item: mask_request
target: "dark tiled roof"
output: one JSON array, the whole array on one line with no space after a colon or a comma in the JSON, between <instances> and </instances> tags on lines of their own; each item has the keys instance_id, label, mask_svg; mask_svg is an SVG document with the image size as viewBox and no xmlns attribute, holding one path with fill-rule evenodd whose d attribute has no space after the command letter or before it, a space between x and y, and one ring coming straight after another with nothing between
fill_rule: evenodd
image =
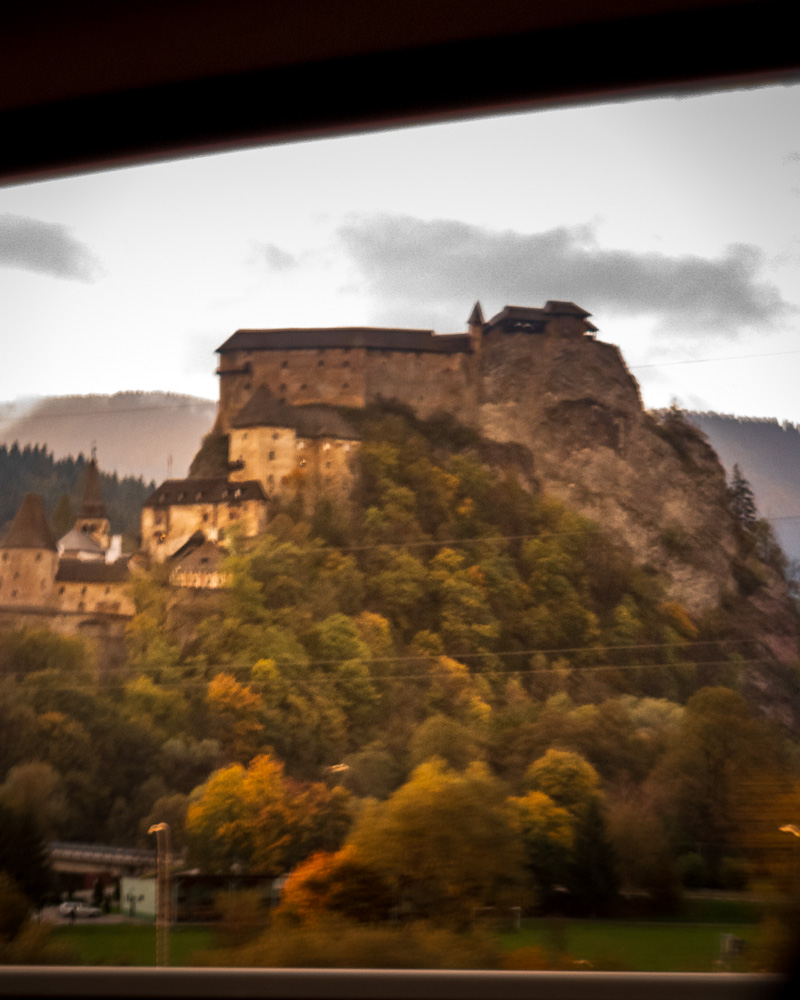
<instances>
[{"instance_id":1,"label":"dark tiled roof","mask_svg":"<svg viewBox=\"0 0 800 1000\"><path fill-rule=\"evenodd\" d=\"M175 567L174 572L183 573L211 573L216 571L221 563L227 556L226 550L210 541L204 540L198 545L185 545L171 557L170 562Z\"/></svg>"},{"instance_id":2,"label":"dark tiled roof","mask_svg":"<svg viewBox=\"0 0 800 1000\"><path fill-rule=\"evenodd\" d=\"M345 327L346 328L294 329L243 329L237 331L217 349L218 353L241 350L341 349L360 348L371 350L388 350L441 353L469 353L472 349L470 338L465 334L435 334L429 330L385 329L381 328Z\"/></svg>"},{"instance_id":3,"label":"dark tiled roof","mask_svg":"<svg viewBox=\"0 0 800 1000\"><path fill-rule=\"evenodd\" d=\"M57 551L56 542L47 521L41 496L37 494L28 494L24 498L5 537L0 544L0 548L11 549L45 549Z\"/></svg>"},{"instance_id":4,"label":"dark tiled roof","mask_svg":"<svg viewBox=\"0 0 800 1000\"><path fill-rule=\"evenodd\" d=\"M85 561L78 559L61 558L56 577L56 582L85 583L122 583L129 579L128 560L123 558L109 564L96 561Z\"/></svg>"},{"instance_id":5,"label":"dark tiled roof","mask_svg":"<svg viewBox=\"0 0 800 1000\"><path fill-rule=\"evenodd\" d=\"M482 326L485 322L483 311L480 302L476 301L472 311L467 321L469 326Z\"/></svg>"},{"instance_id":6,"label":"dark tiled roof","mask_svg":"<svg viewBox=\"0 0 800 1000\"><path fill-rule=\"evenodd\" d=\"M266 386L260 385L248 402L231 421L232 427L241 428L265 426L295 429L299 436L308 438L325 437L348 440L360 440L360 435L350 423L334 408L325 404L309 404L294 406L281 403Z\"/></svg>"},{"instance_id":7,"label":"dark tiled roof","mask_svg":"<svg viewBox=\"0 0 800 1000\"><path fill-rule=\"evenodd\" d=\"M295 413L295 427L298 435L307 438L319 438L324 437L348 440L360 440L360 434L337 410L332 407L321 404L310 404L293 408Z\"/></svg>"},{"instance_id":8,"label":"dark tiled roof","mask_svg":"<svg viewBox=\"0 0 800 1000\"><path fill-rule=\"evenodd\" d=\"M100 476L96 460L92 458L86 468L80 517L85 518L105 518L107 515L100 484Z\"/></svg>"},{"instance_id":9,"label":"dark tiled roof","mask_svg":"<svg viewBox=\"0 0 800 1000\"><path fill-rule=\"evenodd\" d=\"M233 503L251 500L267 500L266 495L259 481L232 482L220 477L220 479L200 479L168 480L161 484L142 506L149 507L164 507L182 504L211 503Z\"/></svg>"},{"instance_id":10,"label":"dark tiled roof","mask_svg":"<svg viewBox=\"0 0 800 1000\"><path fill-rule=\"evenodd\" d=\"M576 315L585 318L592 314L570 301L554 300L548 300L545 305L544 311L554 315Z\"/></svg>"},{"instance_id":11,"label":"dark tiled roof","mask_svg":"<svg viewBox=\"0 0 800 1000\"><path fill-rule=\"evenodd\" d=\"M501 326L509 330L516 328L521 329L527 329L533 332L544 330L547 323L553 316L574 315L586 320L586 329L591 332L596 332L597 328L586 318L592 314L572 302L557 300L548 300L544 308L515 306L506 306L486 323L487 327Z\"/></svg>"},{"instance_id":12,"label":"dark tiled roof","mask_svg":"<svg viewBox=\"0 0 800 1000\"><path fill-rule=\"evenodd\" d=\"M291 408L281 403L271 392L267 386L261 385L256 390L240 412L235 415L231 422L232 427L249 427L262 426L290 428L295 427L295 418L291 412Z\"/></svg>"}]
</instances>

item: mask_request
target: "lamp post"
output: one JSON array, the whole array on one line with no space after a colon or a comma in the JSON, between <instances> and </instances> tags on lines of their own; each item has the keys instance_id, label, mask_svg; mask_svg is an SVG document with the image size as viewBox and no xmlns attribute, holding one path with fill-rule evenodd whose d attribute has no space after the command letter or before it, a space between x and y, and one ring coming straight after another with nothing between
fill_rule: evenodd
<instances>
[{"instance_id":1,"label":"lamp post","mask_svg":"<svg viewBox=\"0 0 800 1000\"><path fill-rule=\"evenodd\" d=\"M169 965L169 930L171 911L170 887L169 880L170 828L167 823L160 823L152 826L148 829L148 834L156 834L157 840L156 916L156 966L163 967Z\"/></svg>"}]
</instances>

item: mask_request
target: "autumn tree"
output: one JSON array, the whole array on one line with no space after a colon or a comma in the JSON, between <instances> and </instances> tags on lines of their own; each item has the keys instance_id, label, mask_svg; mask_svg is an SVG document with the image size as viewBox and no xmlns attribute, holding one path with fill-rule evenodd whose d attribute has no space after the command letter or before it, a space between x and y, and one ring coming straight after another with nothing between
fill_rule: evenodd
<instances>
[{"instance_id":1,"label":"autumn tree","mask_svg":"<svg viewBox=\"0 0 800 1000\"><path fill-rule=\"evenodd\" d=\"M476 907L515 904L521 899L522 869L522 844L514 827L504 788L481 763L471 764L464 773L452 771L439 759L420 765L406 782L386 801L365 806L348 841L363 862L390 880L403 911L441 921L466 922Z\"/></svg>"}]
</instances>

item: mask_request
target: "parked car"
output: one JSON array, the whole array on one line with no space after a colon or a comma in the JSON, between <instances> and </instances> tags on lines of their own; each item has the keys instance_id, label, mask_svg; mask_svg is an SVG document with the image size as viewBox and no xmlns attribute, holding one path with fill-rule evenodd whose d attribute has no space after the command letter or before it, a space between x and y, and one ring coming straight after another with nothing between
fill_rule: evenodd
<instances>
[{"instance_id":1,"label":"parked car","mask_svg":"<svg viewBox=\"0 0 800 1000\"><path fill-rule=\"evenodd\" d=\"M99 916L102 912L100 908L82 902L74 901L65 901L59 906L59 911L62 916L68 917L73 914L77 918L86 918Z\"/></svg>"}]
</instances>

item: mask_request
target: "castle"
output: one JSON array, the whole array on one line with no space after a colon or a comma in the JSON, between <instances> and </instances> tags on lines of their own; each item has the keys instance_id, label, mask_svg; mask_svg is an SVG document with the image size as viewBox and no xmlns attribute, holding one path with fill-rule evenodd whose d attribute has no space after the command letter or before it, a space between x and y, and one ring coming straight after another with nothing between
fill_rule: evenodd
<instances>
[{"instance_id":1,"label":"castle","mask_svg":"<svg viewBox=\"0 0 800 1000\"><path fill-rule=\"evenodd\" d=\"M125 625L135 610L127 589L129 578L129 558L121 554L121 536L112 536L105 506L102 498L97 463L94 455L87 466L81 508L72 529L58 541L54 538L46 517L42 498L34 493L25 497L8 531L0 543L0 625L16 626L27 625L51 629L62 634L93 638L102 644L107 662L121 657Z\"/></svg>"},{"instance_id":2,"label":"castle","mask_svg":"<svg viewBox=\"0 0 800 1000\"><path fill-rule=\"evenodd\" d=\"M463 334L437 334L429 330L363 328L238 330L219 347L219 402L214 436L228 447L220 475L164 481L142 506L141 549L132 560L120 554L118 541L111 537L94 456L88 467L81 511L72 530L57 543L51 534L40 497L27 496L0 546L0 624L40 624L68 634L89 634L120 639L134 608L125 584L137 564L169 562L171 583L177 587L206 590L224 586L228 580L221 566L225 533L234 525L248 538L265 532L274 500L302 484L309 499L345 493L352 482L354 460L360 445L359 434L339 408L362 408L379 400L401 402L423 419L443 412L499 440L516 440L512 416L497 424L497 408L517 406L502 395L515 374L524 379L523 392L566 368L596 371L604 364L624 369L616 347L598 342L588 312L571 302L549 301L541 308L507 306L487 322L477 302ZM588 352L580 346L591 340Z\"/></svg>"},{"instance_id":3,"label":"castle","mask_svg":"<svg viewBox=\"0 0 800 1000\"><path fill-rule=\"evenodd\" d=\"M487 376L498 358L518 349L530 357L536 340L553 344L566 340L593 338L598 329L588 320L590 314L572 302L548 301L543 308L507 306L487 322L477 302L463 334L437 334L429 330L361 328L309 329L239 329L218 348L220 388L215 433L228 439L226 475L211 479L168 480L146 501L142 516L142 547L153 561L176 560L175 583L188 578L177 565L204 542L216 543L227 526L235 523L251 538L265 530L271 499L303 482L310 497L341 494L352 480L352 462L360 447L359 434L336 408L362 408L379 400L401 402L423 419L446 411L462 423L482 429L482 407L487 399ZM221 583L211 570L215 562L207 548L208 587Z\"/></svg>"}]
</instances>

